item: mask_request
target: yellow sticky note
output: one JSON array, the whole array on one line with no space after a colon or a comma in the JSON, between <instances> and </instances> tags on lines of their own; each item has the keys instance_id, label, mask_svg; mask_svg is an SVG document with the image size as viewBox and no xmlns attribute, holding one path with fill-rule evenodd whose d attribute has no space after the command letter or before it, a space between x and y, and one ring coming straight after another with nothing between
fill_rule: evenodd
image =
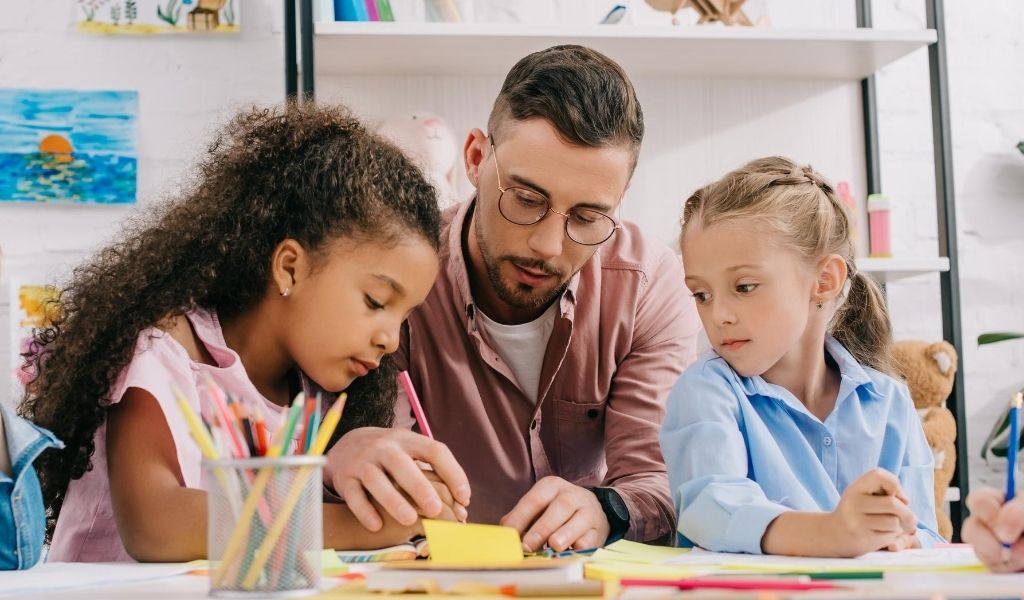
<instances>
[{"instance_id":1,"label":"yellow sticky note","mask_svg":"<svg viewBox=\"0 0 1024 600\"><path fill-rule=\"evenodd\" d=\"M335 550L331 549L323 549L320 557L321 563L322 575L332 577L345 574L349 571L348 566L342 562ZM307 557L312 559L313 557Z\"/></svg>"},{"instance_id":2,"label":"yellow sticky note","mask_svg":"<svg viewBox=\"0 0 1024 600\"><path fill-rule=\"evenodd\" d=\"M452 564L483 567L517 563L523 560L522 544L517 529L502 526L460 523L424 519L423 524L429 546L431 561L442 564Z\"/></svg>"},{"instance_id":3,"label":"yellow sticky note","mask_svg":"<svg viewBox=\"0 0 1024 600\"><path fill-rule=\"evenodd\" d=\"M597 560L606 560L654 564L688 553L691 549L685 548L664 547L639 543L627 540L619 540L604 548L599 549L592 557Z\"/></svg>"}]
</instances>

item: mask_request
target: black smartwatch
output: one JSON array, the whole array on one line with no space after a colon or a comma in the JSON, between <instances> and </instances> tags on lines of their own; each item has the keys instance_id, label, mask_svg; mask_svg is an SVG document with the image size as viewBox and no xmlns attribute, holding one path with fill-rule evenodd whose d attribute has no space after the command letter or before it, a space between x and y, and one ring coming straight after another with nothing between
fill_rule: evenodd
<instances>
[{"instance_id":1,"label":"black smartwatch","mask_svg":"<svg viewBox=\"0 0 1024 600\"><path fill-rule=\"evenodd\" d=\"M608 487L595 487L590 489L596 496L608 521L610 529L605 545L612 543L623 538L629 530L630 520L629 514L625 503L617 491Z\"/></svg>"}]
</instances>

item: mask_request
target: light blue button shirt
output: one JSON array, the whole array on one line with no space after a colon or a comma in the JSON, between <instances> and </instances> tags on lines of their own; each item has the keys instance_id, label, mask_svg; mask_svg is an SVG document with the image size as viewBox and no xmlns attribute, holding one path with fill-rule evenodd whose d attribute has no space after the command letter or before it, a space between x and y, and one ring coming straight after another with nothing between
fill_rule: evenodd
<instances>
[{"instance_id":1,"label":"light blue button shirt","mask_svg":"<svg viewBox=\"0 0 1024 600\"><path fill-rule=\"evenodd\" d=\"M818 512L834 510L844 489L869 470L879 467L896 474L918 520L918 537L925 548L943 540L936 532L933 492L933 457L905 384L870 368L861 366L841 344L829 337L824 347L839 367L842 379L834 410L822 423L788 390L757 377L741 377L715 352L703 356L682 375L669 396L667 413L660 436L678 519L679 542L683 547L696 545L710 550L761 554L761 538L770 522L787 510Z\"/></svg>"}]
</instances>

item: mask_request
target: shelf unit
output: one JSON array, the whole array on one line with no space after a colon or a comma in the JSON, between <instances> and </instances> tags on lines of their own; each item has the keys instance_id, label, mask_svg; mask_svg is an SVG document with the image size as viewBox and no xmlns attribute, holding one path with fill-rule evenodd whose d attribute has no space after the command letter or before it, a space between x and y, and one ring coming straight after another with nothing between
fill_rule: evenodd
<instances>
[{"instance_id":1,"label":"shelf unit","mask_svg":"<svg viewBox=\"0 0 1024 600\"><path fill-rule=\"evenodd\" d=\"M885 284L913 277L937 273L948 272L950 267L950 260L946 257L924 258L874 258L866 257L857 259L857 268L862 272L869 274L881 283Z\"/></svg>"},{"instance_id":2,"label":"shelf unit","mask_svg":"<svg viewBox=\"0 0 1024 600\"><path fill-rule=\"evenodd\" d=\"M881 192L874 72L920 48L928 47L938 224L939 256L934 258L859 259L860 269L883 283L929 274L939 274L944 338L958 348L962 348L952 165L942 0L925 0L927 29L910 31L886 31L872 29L870 0L856 0L857 30L798 30L714 27L519 26L500 24L314 22L312 0L285 1L285 88L287 97L315 98L315 75L504 75L509 66L526 54L560 43L577 43L593 47L619 62L631 76L725 79L811 79L860 81L868 194ZM966 514L965 499L968 486L962 357L947 406L957 417L957 466L949 498L956 540ZM700 60L657 60L665 56L694 56ZM300 64L314 67L299 70Z\"/></svg>"},{"instance_id":3,"label":"shelf unit","mask_svg":"<svg viewBox=\"0 0 1024 600\"><path fill-rule=\"evenodd\" d=\"M935 41L934 31L882 31L860 29L834 31L709 27L614 27L597 25L524 27L504 24L414 23L321 22L315 25L315 52L317 73L339 75L501 75L522 56L563 42L589 46L614 58L632 76L712 78L863 79L887 64ZM699 56L700 60L651 60L670 56ZM465 51L469 46L480 50L471 54Z\"/></svg>"}]
</instances>

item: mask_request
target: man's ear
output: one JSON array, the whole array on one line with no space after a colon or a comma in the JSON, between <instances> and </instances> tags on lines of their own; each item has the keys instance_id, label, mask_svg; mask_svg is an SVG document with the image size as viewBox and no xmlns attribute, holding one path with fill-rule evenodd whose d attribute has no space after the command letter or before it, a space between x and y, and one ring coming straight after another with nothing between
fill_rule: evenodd
<instances>
[{"instance_id":1,"label":"man's ear","mask_svg":"<svg viewBox=\"0 0 1024 600\"><path fill-rule=\"evenodd\" d=\"M814 302L828 302L837 299L843 292L848 276L847 262L839 254L831 254L818 263L818 272Z\"/></svg>"},{"instance_id":2,"label":"man's ear","mask_svg":"<svg viewBox=\"0 0 1024 600\"><path fill-rule=\"evenodd\" d=\"M309 272L309 255L301 244L296 240L289 238L280 242L276 247L272 255L271 273L273 282L279 294L285 296L291 295L306 278Z\"/></svg>"},{"instance_id":3,"label":"man's ear","mask_svg":"<svg viewBox=\"0 0 1024 600\"><path fill-rule=\"evenodd\" d=\"M481 129L473 128L468 135L464 145L464 161L467 177L468 179L475 188L479 188L479 176L481 168L489 154L490 142L487 135Z\"/></svg>"}]
</instances>

